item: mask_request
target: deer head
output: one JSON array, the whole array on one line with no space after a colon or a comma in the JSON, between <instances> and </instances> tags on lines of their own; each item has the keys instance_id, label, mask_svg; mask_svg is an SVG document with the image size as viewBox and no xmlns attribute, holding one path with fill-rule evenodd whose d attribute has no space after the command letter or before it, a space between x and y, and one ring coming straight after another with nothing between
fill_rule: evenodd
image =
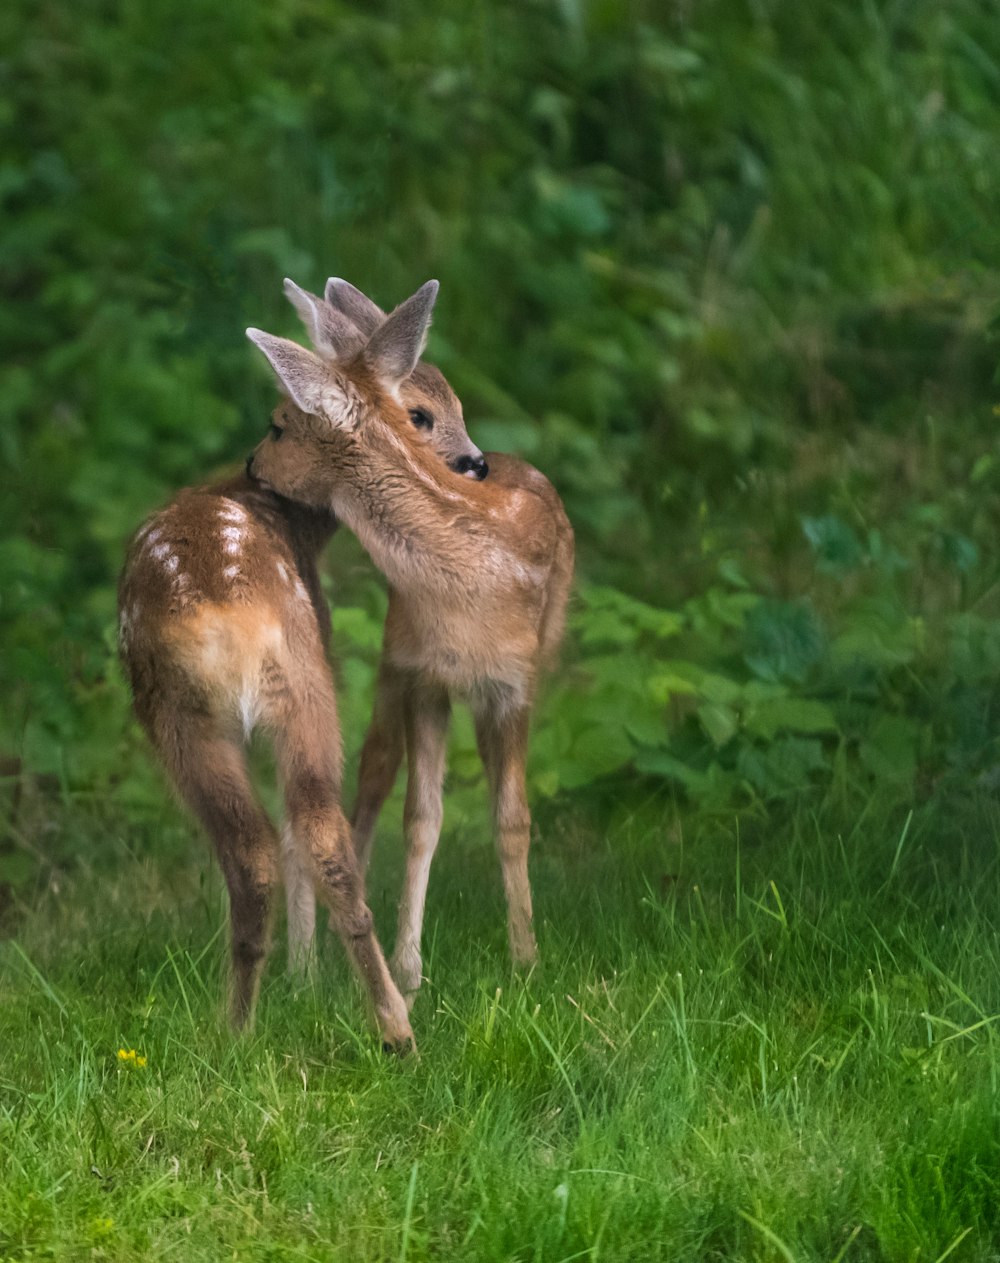
<instances>
[{"instance_id":1,"label":"deer head","mask_svg":"<svg viewBox=\"0 0 1000 1263\"><path fill-rule=\"evenodd\" d=\"M346 281L332 277L327 283L324 299L308 292L286 278L284 291L301 317L320 360L345 375L374 376L377 384L405 409L413 434L438 454L453 471L481 480L489 471L481 451L467 435L460 401L438 369L419 361L438 287L436 282L429 282L388 317L372 300ZM264 341L268 341L280 360L287 363L290 352L274 345L282 341L249 329L247 334L266 353L291 399L304 411L302 398L296 396ZM277 438L277 429L287 429L292 414L286 409L284 423L278 415L270 437ZM416 345L417 363L412 362L412 351Z\"/></svg>"},{"instance_id":2,"label":"deer head","mask_svg":"<svg viewBox=\"0 0 1000 1263\"><path fill-rule=\"evenodd\" d=\"M258 481L289 498L314 507L330 508L331 463L355 458L358 446L345 441L350 436L377 444L416 448L431 442L435 431L412 417L425 393L410 381L423 349L438 288L437 281L429 281L377 325L369 337L335 307L286 282L286 291L307 324L316 352L251 327L246 335L264 352L289 398L274 411L268 437L258 445L247 464L248 472ZM480 455L468 471L461 465L464 452L448 462L475 477L485 476L486 466Z\"/></svg>"}]
</instances>

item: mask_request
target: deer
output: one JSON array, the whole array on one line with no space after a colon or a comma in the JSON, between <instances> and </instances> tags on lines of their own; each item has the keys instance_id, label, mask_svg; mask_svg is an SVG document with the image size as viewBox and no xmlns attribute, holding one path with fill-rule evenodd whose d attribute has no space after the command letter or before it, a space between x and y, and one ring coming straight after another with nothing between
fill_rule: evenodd
<instances>
[{"instance_id":1,"label":"deer","mask_svg":"<svg viewBox=\"0 0 1000 1263\"><path fill-rule=\"evenodd\" d=\"M422 929L429 873L442 828L446 743L453 697L469 701L491 798L494 832L506 899L509 948L515 968L528 969L537 957L528 867L531 821L526 788L526 765L530 720L542 671L553 665L563 635L574 564L574 535L560 498L544 474L514 456L487 452L474 480L434 458L425 437L438 423L433 411L415 419L404 398L388 390L372 356L385 327L380 309L334 279L322 300L285 282L312 340L313 350L252 327L246 334L269 360L285 397L246 468L258 485L318 514L331 514L350 528L389 583L389 600L373 717L363 745L352 824L359 867L367 871L377 817L395 781L406 748L407 774L404 820L406 870L390 969L410 1011L422 981ZM430 281L409 302L423 296L421 337L425 337L438 287ZM329 319L330 308L349 318L356 333Z\"/></svg>"},{"instance_id":2,"label":"deer","mask_svg":"<svg viewBox=\"0 0 1000 1263\"><path fill-rule=\"evenodd\" d=\"M119 645L137 717L179 795L210 835L228 888L230 927L230 1020L238 1031L252 1022L269 936L274 892L283 871L289 910L289 965L299 968L313 931L316 891L323 900L370 1003L385 1048L403 1053L414 1044L406 1006L387 968L364 895L364 879L341 802L343 757L334 686L327 659L331 617L319 582L318 557L338 524L328 506L306 506L281 497L246 472L203 487L187 488L141 526L129 545L119 587ZM455 476L484 477L486 462L465 431L460 404L437 369L419 363L426 293L379 320L378 338L362 339L350 322L328 305L323 316L343 344L365 345L366 368L394 415L402 408L435 461L446 462ZM246 746L255 728L270 736L283 789L286 821L280 834L255 794L246 762ZM433 410L434 434L418 431L418 423ZM349 304L354 288L339 282Z\"/></svg>"}]
</instances>

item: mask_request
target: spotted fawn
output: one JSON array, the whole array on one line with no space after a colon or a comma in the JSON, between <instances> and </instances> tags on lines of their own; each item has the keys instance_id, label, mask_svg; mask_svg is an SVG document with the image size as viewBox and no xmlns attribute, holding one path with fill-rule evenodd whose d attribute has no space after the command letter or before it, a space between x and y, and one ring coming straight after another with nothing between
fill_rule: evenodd
<instances>
[{"instance_id":1,"label":"spotted fawn","mask_svg":"<svg viewBox=\"0 0 1000 1263\"><path fill-rule=\"evenodd\" d=\"M335 694L326 656L331 623L317 573L317 557L338 523L330 507L297 504L246 474L209 486L185 490L140 528L130 546L119 589L120 645L138 717L179 793L210 834L229 890L231 933L231 1018L238 1028L252 1017L261 970L268 949L270 912L280 868L284 872L289 911L290 961L302 967L312 938L316 890L366 990L385 1044L403 1050L413 1041L405 1004L387 969L364 897L363 867L357 862L341 804L342 753ZM401 412L434 461L476 478L485 472L482 455L468 440L458 402L437 370L417 363L431 311L425 296L380 319L378 346L367 346L355 325L328 303L323 305L324 328L342 344L364 349L366 370L394 414ZM284 796L286 820L281 836L260 804L248 774L244 747L255 728L272 740ZM364 296L338 281L344 303L360 303ZM419 429L411 417L435 416L434 432Z\"/></svg>"}]
</instances>

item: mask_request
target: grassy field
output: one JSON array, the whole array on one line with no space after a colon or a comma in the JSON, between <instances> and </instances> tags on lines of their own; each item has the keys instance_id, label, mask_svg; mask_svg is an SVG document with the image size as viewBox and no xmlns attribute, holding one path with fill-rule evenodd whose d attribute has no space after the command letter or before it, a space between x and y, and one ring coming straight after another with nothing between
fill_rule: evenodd
<instances>
[{"instance_id":1,"label":"grassy field","mask_svg":"<svg viewBox=\"0 0 1000 1263\"><path fill-rule=\"evenodd\" d=\"M24 1260L646 1260L1000 1261L1000 943L1000 452L996 333L1000 330L1000 31L995 0L633 3L575 0L191 3L14 3L0 8L5 155L0 167L0 699L0 1263ZM538 824L532 866L542 963L527 980L510 976L498 869L484 830L472 724L457 732L447 830L429 893L424 989L413 1014L421 1056L398 1063L381 1055L338 946L325 937L316 983L297 991L286 978L280 932L253 1034L234 1040L222 1024L226 896L205 845L152 776L116 659L116 585L127 538L155 505L242 455L263 436L275 389L241 330L296 331L280 278L318 287L335 271L389 306L432 275L443 283L429 354L455 385L477 444L523 455L554 480L577 532L579 574L561 670L538 709L529 775ZM325 573L349 767L367 724L387 599L366 557L342 532ZM385 826L369 893L384 943L391 948L400 866L397 808Z\"/></svg>"},{"instance_id":2,"label":"grassy field","mask_svg":"<svg viewBox=\"0 0 1000 1263\"><path fill-rule=\"evenodd\" d=\"M285 979L280 933L252 1035L235 1041L221 1025L224 893L200 841L171 809L142 829L79 807L72 820L78 861L14 914L16 936L0 945L0 1259L534 1260L617 1259L931 1260L996 1258L1000 1243L997 1016L1000 1011L1000 815L988 801L954 806L823 806L739 835L734 823L678 820L666 804L609 812L601 826L553 814L542 821L532 862L543 964L525 981L509 976L499 882L490 845L473 829L445 835L428 901L426 983L413 1014L421 1055L398 1063L379 1053L337 945L326 936L316 984L298 991ZM389 822L371 882L371 903L388 942L400 869Z\"/></svg>"}]
</instances>

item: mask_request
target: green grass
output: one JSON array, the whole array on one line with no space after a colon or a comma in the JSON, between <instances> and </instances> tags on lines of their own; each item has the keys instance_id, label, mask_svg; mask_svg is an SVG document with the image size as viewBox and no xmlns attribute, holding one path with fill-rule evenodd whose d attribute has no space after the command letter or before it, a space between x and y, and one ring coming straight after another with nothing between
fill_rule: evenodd
<instances>
[{"instance_id":1,"label":"green grass","mask_svg":"<svg viewBox=\"0 0 1000 1263\"><path fill-rule=\"evenodd\" d=\"M445 835L428 899L426 985L413 1012L421 1056L398 1063L379 1053L337 945L325 935L318 981L297 992L284 976L281 939L268 968L254 1034L233 1040L221 1024L225 898L200 843L169 814L139 855L117 839L142 832L79 813L79 851L105 857L101 865L80 862L32 899L0 953L0 1259L408 1260L987 1259L1000 1247L1000 1132L998 1128L1000 819L989 802L945 808L866 808L845 825L843 812L804 810L740 840L734 822L677 821L666 807L612 815L606 825L545 819L532 860L542 964L525 982L510 977L499 882L490 846L473 832ZM399 861L387 827L370 892L384 940L390 941ZM118 1047L139 1050L146 1067L119 1062Z\"/></svg>"}]
</instances>

